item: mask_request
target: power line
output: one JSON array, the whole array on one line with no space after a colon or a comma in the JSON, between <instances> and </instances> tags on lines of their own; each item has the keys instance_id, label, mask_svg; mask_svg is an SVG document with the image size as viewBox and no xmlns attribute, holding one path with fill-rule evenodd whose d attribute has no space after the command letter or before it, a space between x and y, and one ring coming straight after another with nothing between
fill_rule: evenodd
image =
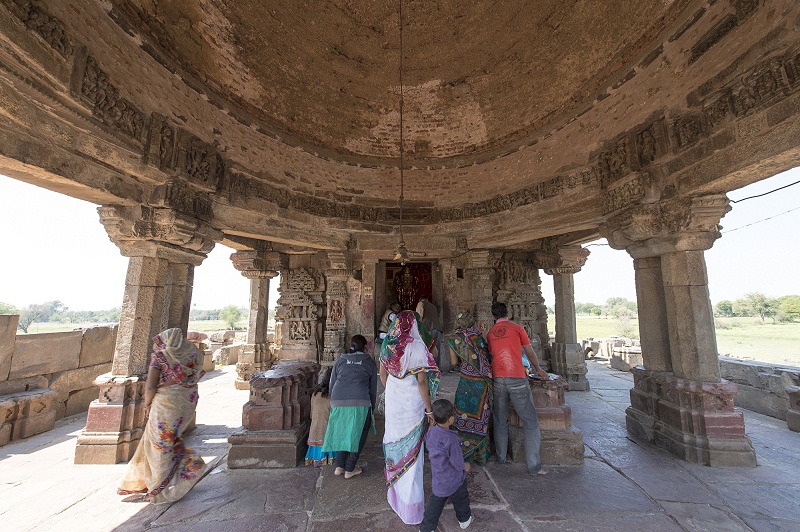
<instances>
[{"instance_id":1,"label":"power line","mask_svg":"<svg viewBox=\"0 0 800 532\"><path fill-rule=\"evenodd\" d=\"M727 230L721 231L722 234L728 233L744 228L769 220L794 211L800 209L800 207L796 207L784 212L759 220L755 221L751 223L735 228Z\"/></svg>"},{"instance_id":2,"label":"power line","mask_svg":"<svg viewBox=\"0 0 800 532\"><path fill-rule=\"evenodd\" d=\"M789 187L800 183L800 180L794 182L775 189L761 194L750 196L736 200L731 200L731 203L736 203L751 199L765 196L772 193Z\"/></svg>"}]
</instances>

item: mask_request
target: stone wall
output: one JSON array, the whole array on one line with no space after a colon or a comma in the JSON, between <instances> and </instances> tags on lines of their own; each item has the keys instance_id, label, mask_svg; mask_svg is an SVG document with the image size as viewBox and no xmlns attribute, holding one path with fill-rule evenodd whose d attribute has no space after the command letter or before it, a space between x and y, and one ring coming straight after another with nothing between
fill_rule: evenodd
<instances>
[{"instance_id":1,"label":"stone wall","mask_svg":"<svg viewBox=\"0 0 800 532\"><path fill-rule=\"evenodd\" d=\"M722 378L735 383L739 385L739 391L734 400L736 406L764 414L779 419L786 420L789 407L789 395L786 388L800 385L800 368L796 367L778 365L761 362L741 360L727 357L720 357L720 369Z\"/></svg>"},{"instance_id":2,"label":"stone wall","mask_svg":"<svg viewBox=\"0 0 800 532\"><path fill-rule=\"evenodd\" d=\"M19 437L25 437L51 429L55 420L85 411L99 393L93 383L96 377L110 371L118 326L106 326L63 333L49 333L16 335L17 316L0 314L0 401L4 405L0 426L8 430L0 430L0 446ZM39 420L32 424L28 417L35 414ZM32 400L36 402L35 408L31 406ZM15 426L28 428L15 430ZM37 430L30 428L35 423Z\"/></svg>"}]
</instances>

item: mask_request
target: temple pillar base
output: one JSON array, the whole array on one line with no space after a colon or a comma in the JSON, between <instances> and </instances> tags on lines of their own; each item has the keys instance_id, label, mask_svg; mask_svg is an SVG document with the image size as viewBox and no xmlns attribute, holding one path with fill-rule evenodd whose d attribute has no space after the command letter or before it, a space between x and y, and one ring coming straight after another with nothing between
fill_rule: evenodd
<instances>
[{"instance_id":1,"label":"temple pillar base","mask_svg":"<svg viewBox=\"0 0 800 532\"><path fill-rule=\"evenodd\" d=\"M94 384L100 387L99 398L91 403L88 410L86 426L77 439L74 464L114 464L128 461L132 457L141 438L146 421L145 415L144 390L146 380L144 376L121 377L105 374L95 379Z\"/></svg>"},{"instance_id":2,"label":"temple pillar base","mask_svg":"<svg viewBox=\"0 0 800 532\"><path fill-rule=\"evenodd\" d=\"M626 424L628 432L635 438L650 442L683 460L715 467L753 467L757 466L755 451L749 438L745 433L743 413L734 411L733 399L739 387L735 384L725 381L718 383L682 379L669 372L658 372L637 367L631 370L634 376L634 387L631 391L631 405L626 411Z\"/></svg>"},{"instance_id":3,"label":"temple pillar base","mask_svg":"<svg viewBox=\"0 0 800 532\"><path fill-rule=\"evenodd\" d=\"M583 434L572 426L571 407L565 403L564 392L570 387L562 377L558 379L545 381L537 379L529 379L542 437L540 456L543 464L552 465L579 465L583 463L584 454ZM524 432L521 421L510 404L509 411L509 454L511 459L520 462L525 462L524 439Z\"/></svg>"},{"instance_id":4,"label":"temple pillar base","mask_svg":"<svg viewBox=\"0 0 800 532\"><path fill-rule=\"evenodd\" d=\"M588 370L586 365L584 351L580 343L563 343L555 342L551 344L551 366L550 371L559 375L565 379L569 387L569 391L590 391L590 385L586 377Z\"/></svg>"}]
</instances>

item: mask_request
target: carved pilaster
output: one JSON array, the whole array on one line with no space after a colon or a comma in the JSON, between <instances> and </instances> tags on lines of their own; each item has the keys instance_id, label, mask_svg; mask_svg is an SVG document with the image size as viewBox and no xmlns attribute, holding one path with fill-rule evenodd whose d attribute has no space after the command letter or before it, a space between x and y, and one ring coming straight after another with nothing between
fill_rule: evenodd
<instances>
[{"instance_id":1,"label":"carved pilaster","mask_svg":"<svg viewBox=\"0 0 800 532\"><path fill-rule=\"evenodd\" d=\"M346 268L346 258L344 252L327 252L331 268L325 270L326 284L325 300L326 304L326 314L324 338L324 343L321 362L323 366L333 365L338 355L346 350L345 341L347 326L345 310L347 306L347 281L351 272Z\"/></svg>"},{"instance_id":2,"label":"carved pilaster","mask_svg":"<svg viewBox=\"0 0 800 532\"><path fill-rule=\"evenodd\" d=\"M263 249L237 252L230 257L234 267L250 280L250 304L247 340L236 366L237 374L235 385L237 389L248 389L251 375L269 369L273 361L271 347L267 338L270 280L278 275L281 268L287 264L286 255L271 251L269 243L263 243Z\"/></svg>"},{"instance_id":3,"label":"carved pilaster","mask_svg":"<svg viewBox=\"0 0 800 532\"><path fill-rule=\"evenodd\" d=\"M323 315L323 297L325 290L325 278L321 272L312 268L299 267L286 269L281 271L280 295L276 315L276 356L280 361L293 360L318 360L322 339L320 335L320 319Z\"/></svg>"},{"instance_id":4,"label":"carved pilaster","mask_svg":"<svg viewBox=\"0 0 800 532\"><path fill-rule=\"evenodd\" d=\"M494 276L493 257L489 251L471 251L471 257L472 267L468 269L472 279L472 285L473 299L475 306L475 315L478 326L484 332L488 331L494 321L491 312L491 307L493 300L493 274Z\"/></svg>"}]
</instances>

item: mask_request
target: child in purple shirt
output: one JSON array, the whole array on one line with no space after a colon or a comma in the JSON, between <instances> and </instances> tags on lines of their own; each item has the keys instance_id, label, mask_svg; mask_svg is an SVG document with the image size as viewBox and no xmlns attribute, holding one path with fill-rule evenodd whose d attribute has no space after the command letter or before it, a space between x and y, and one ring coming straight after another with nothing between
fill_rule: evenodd
<instances>
[{"instance_id":1,"label":"child in purple shirt","mask_svg":"<svg viewBox=\"0 0 800 532\"><path fill-rule=\"evenodd\" d=\"M457 433L448 429L454 424L454 408L452 403L445 399L439 399L432 404L432 413L435 424L428 431L425 437L432 474L432 492L425 507L424 518L420 526L420 532L433 532L436 528L445 504L448 498L452 500L456 516L462 529L468 528L473 520L471 513L465 473L469 472L469 464L464 462L460 440Z\"/></svg>"}]
</instances>

